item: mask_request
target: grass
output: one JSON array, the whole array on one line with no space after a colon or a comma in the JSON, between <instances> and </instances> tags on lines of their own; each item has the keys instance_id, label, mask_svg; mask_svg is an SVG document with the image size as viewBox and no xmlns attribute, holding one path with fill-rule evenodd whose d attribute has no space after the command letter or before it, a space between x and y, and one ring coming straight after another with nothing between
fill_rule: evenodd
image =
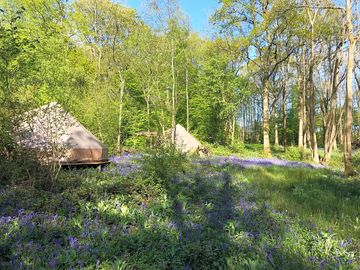
<instances>
[{"instance_id":1,"label":"grass","mask_svg":"<svg viewBox=\"0 0 360 270\"><path fill-rule=\"evenodd\" d=\"M236 144L234 145L225 146L219 145L206 145L210 150L211 154L215 155L226 156L232 155L237 156L243 158L266 158L266 157L263 151L263 144ZM292 161L301 161L309 163L312 163L310 150L308 149L302 152L300 149L295 146L288 146L286 153L282 146L276 147L272 146L271 149L273 158L284 159ZM337 171L343 171L344 164L343 163L343 152L339 149L332 152L331 158L326 165L331 169ZM358 149L353 151L353 161L355 169L360 173L360 150ZM319 154L320 158L324 156L323 150L319 148Z\"/></svg>"},{"instance_id":2,"label":"grass","mask_svg":"<svg viewBox=\"0 0 360 270\"><path fill-rule=\"evenodd\" d=\"M263 150L263 144L236 144L234 145L225 146L217 145L208 145L212 154L225 156L232 155L245 158L251 157L262 158L266 158L265 154ZM281 159L285 159L293 161L304 161L311 162L311 154L309 150L306 150L302 153L297 147L291 146L288 147L287 152L284 151L283 147L279 146L277 147L271 146L272 157Z\"/></svg>"},{"instance_id":3,"label":"grass","mask_svg":"<svg viewBox=\"0 0 360 270\"><path fill-rule=\"evenodd\" d=\"M360 182L354 179L350 180L345 179L337 175L325 170L292 169L276 167L270 168L255 168L233 173L238 179L246 179L253 184L258 196L257 199L260 202L267 202L279 211L286 211L289 215L298 217L302 223L314 226L321 231L326 231L334 233L344 238L353 238L360 244Z\"/></svg>"},{"instance_id":4,"label":"grass","mask_svg":"<svg viewBox=\"0 0 360 270\"><path fill-rule=\"evenodd\" d=\"M117 173L103 173L92 170L62 171L59 179L51 190L43 190L23 185L10 186L0 189L0 269L227 269L358 269L360 265L359 257L360 247L360 181L356 179L346 180L340 174L330 170L298 169L278 167L244 169L230 165L224 166L205 166L197 163L193 164L184 155L163 148L148 155L143 160L142 169L125 177ZM244 148L250 153L259 149L257 145Z\"/></svg>"}]
</instances>

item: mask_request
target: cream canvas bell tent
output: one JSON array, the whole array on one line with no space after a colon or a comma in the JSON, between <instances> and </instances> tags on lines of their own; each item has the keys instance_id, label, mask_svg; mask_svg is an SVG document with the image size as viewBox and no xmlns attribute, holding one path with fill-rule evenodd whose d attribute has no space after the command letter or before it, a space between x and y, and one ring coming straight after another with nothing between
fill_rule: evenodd
<instances>
[{"instance_id":1,"label":"cream canvas bell tent","mask_svg":"<svg viewBox=\"0 0 360 270\"><path fill-rule=\"evenodd\" d=\"M108 149L89 131L67 112L56 102L53 102L44 106L27 112L21 116L20 124L18 124L14 130L17 142L24 147L33 150L42 157L44 153L50 154L51 158L63 164L71 165L82 164L100 164L107 163L108 159Z\"/></svg>"},{"instance_id":2,"label":"cream canvas bell tent","mask_svg":"<svg viewBox=\"0 0 360 270\"><path fill-rule=\"evenodd\" d=\"M191 134L182 126L179 124L176 125L175 134L175 144L177 149L183 152L189 153L193 153L199 151L202 147L201 143Z\"/></svg>"}]
</instances>

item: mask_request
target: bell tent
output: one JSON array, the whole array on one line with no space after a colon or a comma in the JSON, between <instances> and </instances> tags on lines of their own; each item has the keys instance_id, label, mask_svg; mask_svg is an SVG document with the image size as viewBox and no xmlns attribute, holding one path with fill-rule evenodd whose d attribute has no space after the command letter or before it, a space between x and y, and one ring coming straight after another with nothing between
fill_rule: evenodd
<instances>
[{"instance_id":1,"label":"bell tent","mask_svg":"<svg viewBox=\"0 0 360 270\"><path fill-rule=\"evenodd\" d=\"M182 126L179 124L177 124L175 130L175 144L177 149L183 152L190 153L198 152L202 147L201 143L191 134Z\"/></svg>"},{"instance_id":2,"label":"bell tent","mask_svg":"<svg viewBox=\"0 0 360 270\"><path fill-rule=\"evenodd\" d=\"M45 154L52 159L58 161L62 164L66 165L99 164L103 164L108 162L108 149L89 131L67 112L56 102L53 102L44 106L27 112L21 116L20 124L16 125L15 132L16 139L19 144L26 148L34 150L38 154L39 158L43 158Z\"/></svg>"}]
</instances>

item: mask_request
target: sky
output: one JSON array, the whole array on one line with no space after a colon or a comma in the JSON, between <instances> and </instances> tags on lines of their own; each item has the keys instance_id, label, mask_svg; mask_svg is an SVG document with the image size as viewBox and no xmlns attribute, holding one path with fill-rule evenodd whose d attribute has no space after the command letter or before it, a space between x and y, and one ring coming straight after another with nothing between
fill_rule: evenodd
<instances>
[{"instance_id":1,"label":"sky","mask_svg":"<svg viewBox=\"0 0 360 270\"><path fill-rule=\"evenodd\" d=\"M180 6L184 13L188 15L190 18L192 29L193 30L203 35L206 35L207 24L209 16L215 9L218 5L218 0L177 0ZM127 6L137 9L140 9L142 4L143 0L124 0L120 2L122 2Z\"/></svg>"}]
</instances>

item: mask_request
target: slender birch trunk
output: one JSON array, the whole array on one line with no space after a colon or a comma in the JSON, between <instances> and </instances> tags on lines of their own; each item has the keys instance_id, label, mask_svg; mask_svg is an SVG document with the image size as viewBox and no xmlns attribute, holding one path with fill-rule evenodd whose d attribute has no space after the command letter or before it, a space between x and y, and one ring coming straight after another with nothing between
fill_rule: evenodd
<instances>
[{"instance_id":1,"label":"slender birch trunk","mask_svg":"<svg viewBox=\"0 0 360 270\"><path fill-rule=\"evenodd\" d=\"M247 112L246 108L244 108L243 121L243 125L242 134L243 132L242 139L243 143L245 143L246 139L246 119L247 121L246 112Z\"/></svg>"},{"instance_id":2,"label":"slender birch trunk","mask_svg":"<svg viewBox=\"0 0 360 270\"><path fill-rule=\"evenodd\" d=\"M150 109L150 87L148 83L147 88L145 101L146 101L147 122L147 131L149 135L149 140L147 140L150 147L152 144L152 137L150 135L150 120L151 116Z\"/></svg>"},{"instance_id":3,"label":"slender birch trunk","mask_svg":"<svg viewBox=\"0 0 360 270\"><path fill-rule=\"evenodd\" d=\"M302 83L301 78L298 78L299 99L298 116L299 121L298 136L298 148L303 149L303 136L304 138L303 129L303 123L304 125L303 118L303 109L304 103L302 91Z\"/></svg>"},{"instance_id":4,"label":"slender birch trunk","mask_svg":"<svg viewBox=\"0 0 360 270\"><path fill-rule=\"evenodd\" d=\"M186 128L188 132L189 130L189 126L190 128L189 121L189 91L188 93L189 87L188 73L188 69L186 66L186 75L185 73L186 77L185 79L186 85L185 89L186 95Z\"/></svg>"},{"instance_id":5,"label":"slender birch trunk","mask_svg":"<svg viewBox=\"0 0 360 270\"><path fill-rule=\"evenodd\" d=\"M172 79L172 140L171 138L172 144L175 144L176 138L176 101L175 82L175 66L174 62L175 58L174 53L175 55L174 48L174 43L172 39L171 44L171 61Z\"/></svg>"},{"instance_id":6,"label":"slender birch trunk","mask_svg":"<svg viewBox=\"0 0 360 270\"><path fill-rule=\"evenodd\" d=\"M278 114L277 109L274 114L275 118L274 134L274 144L277 148L279 145L279 141L278 126Z\"/></svg>"},{"instance_id":7,"label":"slender birch trunk","mask_svg":"<svg viewBox=\"0 0 360 270\"><path fill-rule=\"evenodd\" d=\"M233 114L232 119L231 135L231 144L233 145L235 142L235 135L236 119L235 114Z\"/></svg>"},{"instance_id":8,"label":"slender birch trunk","mask_svg":"<svg viewBox=\"0 0 360 270\"><path fill-rule=\"evenodd\" d=\"M121 151L122 149L122 124L123 106L123 99L125 87L125 80L123 79L121 79L120 88L119 108L118 121L118 130L117 145L118 151Z\"/></svg>"},{"instance_id":9,"label":"slender birch trunk","mask_svg":"<svg viewBox=\"0 0 360 270\"><path fill-rule=\"evenodd\" d=\"M283 64L282 67L282 80L281 84L282 90L282 102L283 126L283 144L285 152L287 149L287 135L286 131L287 125L287 121L286 116L287 118L286 111L286 86L285 73L285 69Z\"/></svg>"},{"instance_id":10,"label":"slender birch trunk","mask_svg":"<svg viewBox=\"0 0 360 270\"><path fill-rule=\"evenodd\" d=\"M308 121L309 119L308 125L310 144L311 144L312 158L313 161L318 163L319 159L317 142L316 131L316 116L315 107L316 103L315 96L314 75L315 57L315 38L314 27L316 19L318 12L317 8L312 15L310 11L310 8L308 8L307 11L310 23L311 29L310 55L309 72L309 87L308 110Z\"/></svg>"},{"instance_id":11,"label":"slender birch trunk","mask_svg":"<svg viewBox=\"0 0 360 270\"><path fill-rule=\"evenodd\" d=\"M268 79L265 79L263 83L263 144L265 155L271 156L270 142L269 135L269 94L268 83Z\"/></svg>"},{"instance_id":12,"label":"slender birch trunk","mask_svg":"<svg viewBox=\"0 0 360 270\"><path fill-rule=\"evenodd\" d=\"M316 129L316 123L315 118L316 114L315 109L315 101L316 103L315 96L314 74L315 58L315 51L314 32L314 28L312 23L311 31L312 35L311 46L310 55L309 76L309 125L310 137L312 153L312 157L313 161L318 163L319 161L318 148L317 144Z\"/></svg>"},{"instance_id":13,"label":"slender birch trunk","mask_svg":"<svg viewBox=\"0 0 360 270\"><path fill-rule=\"evenodd\" d=\"M298 115L299 119L298 140L298 146L301 150L302 149L306 148L306 135L305 131L306 129L306 121L305 117L306 111L305 101L306 97L306 63L305 48L304 46L302 50L301 61L301 65L299 69L299 77L298 81L299 93L299 113Z\"/></svg>"},{"instance_id":14,"label":"slender birch trunk","mask_svg":"<svg viewBox=\"0 0 360 270\"><path fill-rule=\"evenodd\" d=\"M344 143L344 155L345 175L350 176L354 174L354 171L352 161L352 124L353 120L352 115L352 104L353 100L352 93L352 83L353 75L354 57L356 41L355 36L353 32L353 28L351 12L351 0L346 0L346 26L348 33L348 39L349 43L348 50L347 73L346 78L346 85L345 108L345 114Z\"/></svg>"},{"instance_id":15,"label":"slender birch trunk","mask_svg":"<svg viewBox=\"0 0 360 270\"><path fill-rule=\"evenodd\" d=\"M336 142L336 105L339 77L338 79L339 72L340 60L336 54L336 58L334 64L329 63L330 69L332 73L331 86L331 90L329 95L330 102L329 100L328 108L324 116L324 127L325 131L324 138L324 156L323 161L326 162L330 160L331 156L334 147L334 142ZM329 54L329 62L331 58ZM340 49L340 47L337 48Z\"/></svg>"}]
</instances>

